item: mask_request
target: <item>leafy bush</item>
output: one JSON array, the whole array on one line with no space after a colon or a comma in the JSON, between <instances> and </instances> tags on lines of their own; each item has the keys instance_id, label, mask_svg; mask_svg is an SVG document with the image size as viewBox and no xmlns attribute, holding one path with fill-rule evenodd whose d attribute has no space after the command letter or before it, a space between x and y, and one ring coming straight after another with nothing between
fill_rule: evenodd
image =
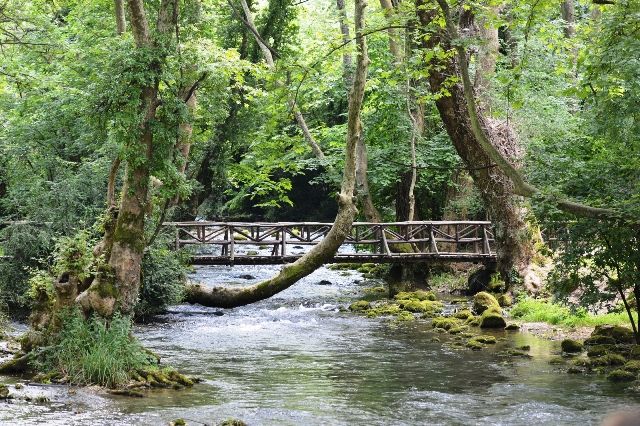
<instances>
[{"instance_id":1,"label":"leafy bush","mask_svg":"<svg viewBox=\"0 0 640 426\"><path fill-rule=\"evenodd\" d=\"M162 312L170 305L179 303L183 296L183 287L188 270L186 264L186 258L184 253L172 251L163 247L153 247L145 252L142 267L142 284L139 302L136 307L136 316L150 315Z\"/></svg>"},{"instance_id":2,"label":"leafy bush","mask_svg":"<svg viewBox=\"0 0 640 426\"><path fill-rule=\"evenodd\" d=\"M62 273L68 272L83 280L92 275L94 264L93 248L96 242L91 236L89 230L82 230L71 236L60 237L56 242L54 254L54 272L57 276Z\"/></svg>"},{"instance_id":3,"label":"leafy bush","mask_svg":"<svg viewBox=\"0 0 640 426\"><path fill-rule=\"evenodd\" d=\"M96 316L86 321L78 309L61 314L62 326L59 333L53 337L51 342L37 354L35 364L36 369L45 373L57 373L68 378L70 383L86 385L91 384L112 387L125 383L130 379L132 373L153 363L154 359L147 354L142 347L131 335L132 322L130 318L116 315L109 322Z\"/></svg>"},{"instance_id":4,"label":"leafy bush","mask_svg":"<svg viewBox=\"0 0 640 426\"><path fill-rule=\"evenodd\" d=\"M0 260L0 304L4 304L11 312L27 308L29 300L27 294L29 288L28 281L31 269L37 269L43 265L51 251L53 235L51 231L46 227L23 224L15 224L3 229L0 234L0 238L3 242L4 255L11 258Z\"/></svg>"}]
</instances>

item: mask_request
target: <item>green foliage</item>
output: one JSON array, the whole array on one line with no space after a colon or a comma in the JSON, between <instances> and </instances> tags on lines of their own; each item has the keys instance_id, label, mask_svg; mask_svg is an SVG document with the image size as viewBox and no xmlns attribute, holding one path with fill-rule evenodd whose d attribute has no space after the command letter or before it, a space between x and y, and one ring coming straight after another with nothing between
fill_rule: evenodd
<instances>
[{"instance_id":1,"label":"green foliage","mask_svg":"<svg viewBox=\"0 0 640 426\"><path fill-rule=\"evenodd\" d=\"M74 275L81 281L83 281L94 273L95 261L93 254L93 248L96 242L88 230L83 230L70 237L62 237L57 240L54 251L53 260L54 265L53 270L56 275L62 274L67 272Z\"/></svg>"},{"instance_id":2,"label":"green foliage","mask_svg":"<svg viewBox=\"0 0 640 426\"><path fill-rule=\"evenodd\" d=\"M97 317L86 320L77 309L61 314L62 325L58 334L51 337L49 345L39 350L34 361L35 368L44 373L56 373L68 379L70 383L84 385L93 384L102 386L113 387L126 383L135 371L153 364L155 360L146 353L142 347L132 336L132 324L129 318L116 315L110 321Z\"/></svg>"},{"instance_id":3,"label":"green foliage","mask_svg":"<svg viewBox=\"0 0 640 426\"><path fill-rule=\"evenodd\" d=\"M55 290L53 284L53 278L49 272L44 270L33 270L28 280L29 288L26 295L32 300L36 300L44 296L47 300L52 301L55 297Z\"/></svg>"},{"instance_id":4,"label":"green foliage","mask_svg":"<svg viewBox=\"0 0 640 426\"><path fill-rule=\"evenodd\" d=\"M38 269L46 264L46 259L52 247L52 233L48 227L28 224L15 224L0 230L0 237L3 241L4 252L9 258L0 260L0 304L6 306L10 312L28 307L29 301L27 294L29 287L28 282L31 270Z\"/></svg>"},{"instance_id":5,"label":"green foliage","mask_svg":"<svg viewBox=\"0 0 640 426\"><path fill-rule=\"evenodd\" d=\"M178 303L182 300L184 285L187 273L187 252L176 252L163 247L156 246L145 251L142 267L142 284L139 301L136 307L136 316L150 315L162 312L169 306Z\"/></svg>"},{"instance_id":6,"label":"green foliage","mask_svg":"<svg viewBox=\"0 0 640 426\"><path fill-rule=\"evenodd\" d=\"M527 322L545 322L556 325L561 325L570 327L587 326L594 326L608 324L620 325L624 324L628 324L629 320L626 313L589 314L584 308L571 309L568 307L547 301L527 298L518 301L510 311L511 316Z\"/></svg>"}]
</instances>

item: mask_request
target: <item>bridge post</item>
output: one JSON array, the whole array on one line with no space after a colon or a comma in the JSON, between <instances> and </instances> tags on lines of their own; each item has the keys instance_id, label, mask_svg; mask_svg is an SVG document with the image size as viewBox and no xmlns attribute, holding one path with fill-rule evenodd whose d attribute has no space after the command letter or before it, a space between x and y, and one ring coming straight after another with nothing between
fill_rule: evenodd
<instances>
[{"instance_id":1,"label":"bridge post","mask_svg":"<svg viewBox=\"0 0 640 426\"><path fill-rule=\"evenodd\" d=\"M281 231L281 256L283 256L283 258L286 254L286 237L287 233L286 230L286 226L284 226Z\"/></svg>"},{"instance_id":2,"label":"bridge post","mask_svg":"<svg viewBox=\"0 0 640 426\"><path fill-rule=\"evenodd\" d=\"M229 254L230 262L232 265L234 260L235 234L234 229L232 225L227 225L228 232L230 236L229 243Z\"/></svg>"},{"instance_id":3,"label":"bridge post","mask_svg":"<svg viewBox=\"0 0 640 426\"><path fill-rule=\"evenodd\" d=\"M439 251L438 251L436 242L433 229L433 224L429 224L429 236L430 252L437 254L439 254Z\"/></svg>"},{"instance_id":4,"label":"bridge post","mask_svg":"<svg viewBox=\"0 0 640 426\"><path fill-rule=\"evenodd\" d=\"M486 225L482 225L483 239L483 254L491 254L487 230L486 229Z\"/></svg>"}]
</instances>

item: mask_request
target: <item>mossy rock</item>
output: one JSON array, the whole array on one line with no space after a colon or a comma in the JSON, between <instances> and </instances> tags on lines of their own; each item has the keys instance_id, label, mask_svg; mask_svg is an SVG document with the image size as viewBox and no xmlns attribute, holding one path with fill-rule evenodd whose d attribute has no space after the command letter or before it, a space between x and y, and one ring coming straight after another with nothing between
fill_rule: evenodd
<instances>
[{"instance_id":1,"label":"mossy rock","mask_svg":"<svg viewBox=\"0 0 640 426\"><path fill-rule=\"evenodd\" d=\"M395 319L398 321L411 321L415 320L415 316L410 312L406 311L402 311L397 314Z\"/></svg>"},{"instance_id":2,"label":"mossy rock","mask_svg":"<svg viewBox=\"0 0 640 426\"><path fill-rule=\"evenodd\" d=\"M397 293L394 297L395 300L409 300L426 301L424 300L431 301L436 301L437 299L436 295L431 291L418 290L411 292L405 292L405 291Z\"/></svg>"},{"instance_id":3,"label":"mossy rock","mask_svg":"<svg viewBox=\"0 0 640 426\"><path fill-rule=\"evenodd\" d=\"M437 317L432 319L432 328L440 328L448 331L449 330L455 327L459 327L463 323L459 319L451 317Z\"/></svg>"},{"instance_id":4,"label":"mossy rock","mask_svg":"<svg viewBox=\"0 0 640 426\"><path fill-rule=\"evenodd\" d=\"M563 352L570 353L578 353L582 352L583 348L583 344L580 342L576 340L570 339L566 339L561 342L561 348Z\"/></svg>"},{"instance_id":5,"label":"mossy rock","mask_svg":"<svg viewBox=\"0 0 640 426\"><path fill-rule=\"evenodd\" d=\"M186 426L187 424L185 420L181 418L178 418L171 422L171 425L174 426Z\"/></svg>"},{"instance_id":6,"label":"mossy rock","mask_svg":"<svg viewBox=\"0 0 640 426\"><path fill-rule=\"evenodd\" d=\"M497 343L497 340L495 336L487 335L479 335L469 339L485 344L493 344Z\"/></svg>"},{"instance_id":7,"label":"mossy rock","mask_svg":"<svg viewBox=\"0 0 640 426\"><path fill-rule=\"evenodd\" d=\"M574 366L567 368L567 373L570 374L581 374L585 372L585 369L578 367Z\"/></svg>"},{"instance_id":8,"label":"mossy rock","mask_svg":"<svg viewBox=\"0 0 640 426\"><path fill-rule=\"evenodd\" d=\"M506 293L499 295L497 299L498 302L501 307L509 307L513 305L513 299L511 295L507 293Z\"/></svg>"},{"instance_id":9,"label":"mossy rock","mask_svg":"<svg viewBox=\"0 0 640 426\"><path fill-rule=\"evenodd\" d=\"M371 309L371 305L369 301L364 300L360 300L353 303L349 306L349 310L355 312L360 312L367 311Z\"/></svg>"},{"instance_id":10,"label":"mossy rock","mask_svg":"<svg viewBox=\"0 0 640 426\"><path fill-rule=\"evenodd\" d=\"M591 359L590 363L592 367L605 366L618 366L626 364L626 360L622 355L609 353L600 357L595 358Z\"/></svg>"},{"instance_id":11,"label":"mossy rock","mask_svg":"<svg viewBox=\"0 0 640 426\"><path fill-rule=\"evenodd\" d=\"M247 425L244 421L237 419L230 418L232 419L227 419L220 423L219 426L247 426Z\"/></svg>"},{"instance_id":12,"label":"mossy rock","mask_svg":"<svg viewBox=\"0 0 640 426\"><path fill-rule=\"evenodd\" d=\"M521 327L517 324L513 323L509 323L505 328L505 330L510 331L518 331L520 328Z\"/></svg>"},{"instance_id":13,"label":"mossy rock","mask_svg":"<svg viewBox=\"0 0 640 426\"><path fill-rule=\"evenodd\" d=\"M529 351L531 350L531 346L529 345L520 345L515 348L516 350Z\"/></svg>"},{"instance_id":14,"label":"mossy rock","mask_svg":"<svg viewBox=\"0 0 640 426\"><path fill-rule=\"evenodd\" d=\"M0 400L9 398L9 390L8 386L4 385L5 384L0 384Z\"/></svg>"},{"instance_id":15,"label":"mossy rock","mask_svg":"<svg viewBox=\"0 0 640 426\"><path fill-rule=\"evenodd\" d=\"M357 271L365 274L368 273L372 272L376 268L376 264L372 263L366 263L362 264L357 267Z\"/></svg>"},{"instance_id":16,"label":"mossy rock","mask_svg":"<svg viewBox=\"0 0 640 426\"><path fill-rule=\"evenodd\" d=\"M608 345L612 345L616 343L616 340L612 337L608 336L596 335L585 339L584 344L587 345L601 345L603 344Z\"/></svg>"},{"instance_id":17,"label":"mossy rock","mask_svg":"<svg viewBox=\"0 0 640 426\"><path fill-rule=\"evenodd\" d=\"M252 250L248 250L246 253L246 255L251 256L257 256L259 254L258 251Z\"/></svg>"},{"instance_id":18,"label":"mossy rock","mask_svg":"<svg viewBox=\"0 0 640 426\"><path fill-rule=\"evenodd\" d=\"M466 342L465 346L473 350L482 350L485 346L485 345L475 340L471 339L470 339Z\"/></svg>"},{"instance_id":19,"label":"mossy rock","mask_svg":"<svg viewBox=\"0 0 640 426\"><path fill-rule=\"evenodd\" d=\"M448 333L453 335L460 334L467 330L468 328L469 327L465 325L461 325L459 326L453 327L448 330Z\"/></svg>"},{"instance_id":20,"label":"mossy rock","mask_svg":"<svg viewBox=\"0 0 640 426\"><path fill-rule=\"evenodd\" d=\"M398 315L403 310L396 304L383 303L385 304L375 306L365 312L368 317L376 317L383 316Z\"/></svg>"},{"instance_id":21,"label":"mossy rock","mask_svg":"<svg viewBox=\"0 0 640 426\"><path fill-rule=\"evenodd\" d=\"M629 353L629 358L632 359L640 359L640 345L634 345L631 349Z\"/></svg>"},{"instance_id":22,"label":"mossy rock","mask_svg":"<svg viewBox=\"0 0 640 426\"><path fill-rule=\"evenodd\" d=\"M612 338L618 343L634 343L635 339L632 330L626 327L621 326L603 325L599 325L601 326L596 326L591 336L591 337L598 336L607 336Z\"/></svg>"},{"instance_id":23,"label":"mossy rock","mask_svg":"<svg viewBox=\"0 0 640 426\"><path fill-rule=\"evenodd\" d=\"M481 318L480 316L474 317L476 316L472 316L465 320L465 324L466 324L470 326L477 327L480 325Z\"/></svg>"},{"instance_id":24,"label":"mossy rock","mask_svg":"<svg viewBox=\"0 0 640 426\"><path fill-rule=\"evenodd\" d=\"M399 306L403 309L411 312L420 313L437 313L442 311L443 305L441 302L426 300L421 300L423 301L412 299L407 300L403 299L397 302Z\"/></svg>"},{"instance_id":25,"label":"mossy rock","mask_svg":"<svg viewBox=\"0 0 640 426\"><path fill-rule=\"evenodd\" d=\"M611 347L611 345L596 345L588 348L587 355L588 356L593 358L598 357L604 356L605 355L610 351Z\"/></svg>"},{"instance_id":26,"label":"mossy rock","mask_svg":"<svg viewBox=\"0 0 640 426\"><path fill-rule=\"evenodd\" d=\"M502 353L504 354L504 355L512 357L528 358L532 358L532 356L526 352L521 350L513 349L508 349Z\"/></svg>"},{"instance_id":27,"label":"mossy rock","mask_svg":"<svg viewBox=\"0 0 640 426\"><path fill-rule=\"evenodd\" d=\"M337 264L332 264L328 266L328 269L333 270L357 270L360 265L359 264L349 263L335 263Z\"/></svg>"},{"instance_id":28,"label":"mossy rock","mask_svg":"<svg viewBox=\"0 0 640 426\"><path fill-rule=\"evenodd\" d=\"M636 374L622 369L617 369L610 372L607 376L607 380L614 382L630 382L636 380L637 376Z\"/></svg>"},{"instance_id":29,"label":"mossy rock","mask_svg":"<svg viewBox=\"0 0 640 426\"><path fill-rule=\"evenodd\" d=\"M387 290L384 286L375 286L377 287L373 287L367 288L363 291L368 294L384 294L388 291Z\"/></svg>"},{"instance_id":30,"label":"mossy rock","mask_svg":"<svg viewBox=\"0 0 640 426\"><path fill-rule=\"evenodd\" d=\"M473 318L473 315L470 310L466 309L459 311L454 314L453 317L458 318L456 319L466 320L470 318Z\"/></svg>"},{"instance_id":31,"label":"mossy rock","mask_svg":"<svg viewBox=\"0 0 640 426\"><path fill-rule=\"evenodd\" d=\"M490 309L488 309L481 315L479 324L480 328L504 329L506 326L506 322L502 315Z\"/></svg>"},{"instance_id":32,"label":"mossy rock","mask_svg":"<svg viewBox=\"0 0 640 426\"><path fill-rule=\"evenodd\" d=\"M640 372L640 360L631 360L627 362L626 362L623 367L624 370L637 373L638 372Z\"/></svg>"},{"instance_id":33,"label":"mossy rock","mask_svg":"<svg viewBox=\"0 0 640 426\"><path fill-rule=\"evenodd\" d=\"M494 296L487 292L478 292L473 298L473 310L475 314L479 315L483 313L490 308L493 307L500 309L500 306L497 300Z\"/></svg>"},{"instance_id":34,"label":"mossy rock","mask_svg":"<svg viewBox=\"0 0 640 426\"><path fill-rule=\"evenodd\" d=\"M591 366L591 360L586 358L584 358L578 357L580 358L575 358L571 360L571 364L575 366L582 367L590 368Z\"/></svg>"}]
</instances>

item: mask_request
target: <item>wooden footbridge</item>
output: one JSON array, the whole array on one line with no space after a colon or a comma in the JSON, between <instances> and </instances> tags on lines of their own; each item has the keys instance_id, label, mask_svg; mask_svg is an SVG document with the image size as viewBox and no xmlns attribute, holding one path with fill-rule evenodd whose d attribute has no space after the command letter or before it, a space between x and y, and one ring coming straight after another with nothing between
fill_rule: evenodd
<instances>
[{"instance_id":1,"label":"wooden footbridge","mask_svg":"<svg viewBox=\"0 0 640 426\"><path fill-rule=\"evenodd\" d=\"M457 262L492 263L497 260L493 249L494 237L491 222L481 221L417 221L411 222L376 223L356 222L352 225L351 232L331 262L356 263L402 263L440 261ZM301 257L310 247L319 243L331 229L332 223L300 222L260 223L222 222L195 221L191 222L164 222L165 230L173 230L175 237L175 248L179 249L188 246L193 248L192 263L200 265L250 265L291 263Z\"/></svg>"}]
</instances>

